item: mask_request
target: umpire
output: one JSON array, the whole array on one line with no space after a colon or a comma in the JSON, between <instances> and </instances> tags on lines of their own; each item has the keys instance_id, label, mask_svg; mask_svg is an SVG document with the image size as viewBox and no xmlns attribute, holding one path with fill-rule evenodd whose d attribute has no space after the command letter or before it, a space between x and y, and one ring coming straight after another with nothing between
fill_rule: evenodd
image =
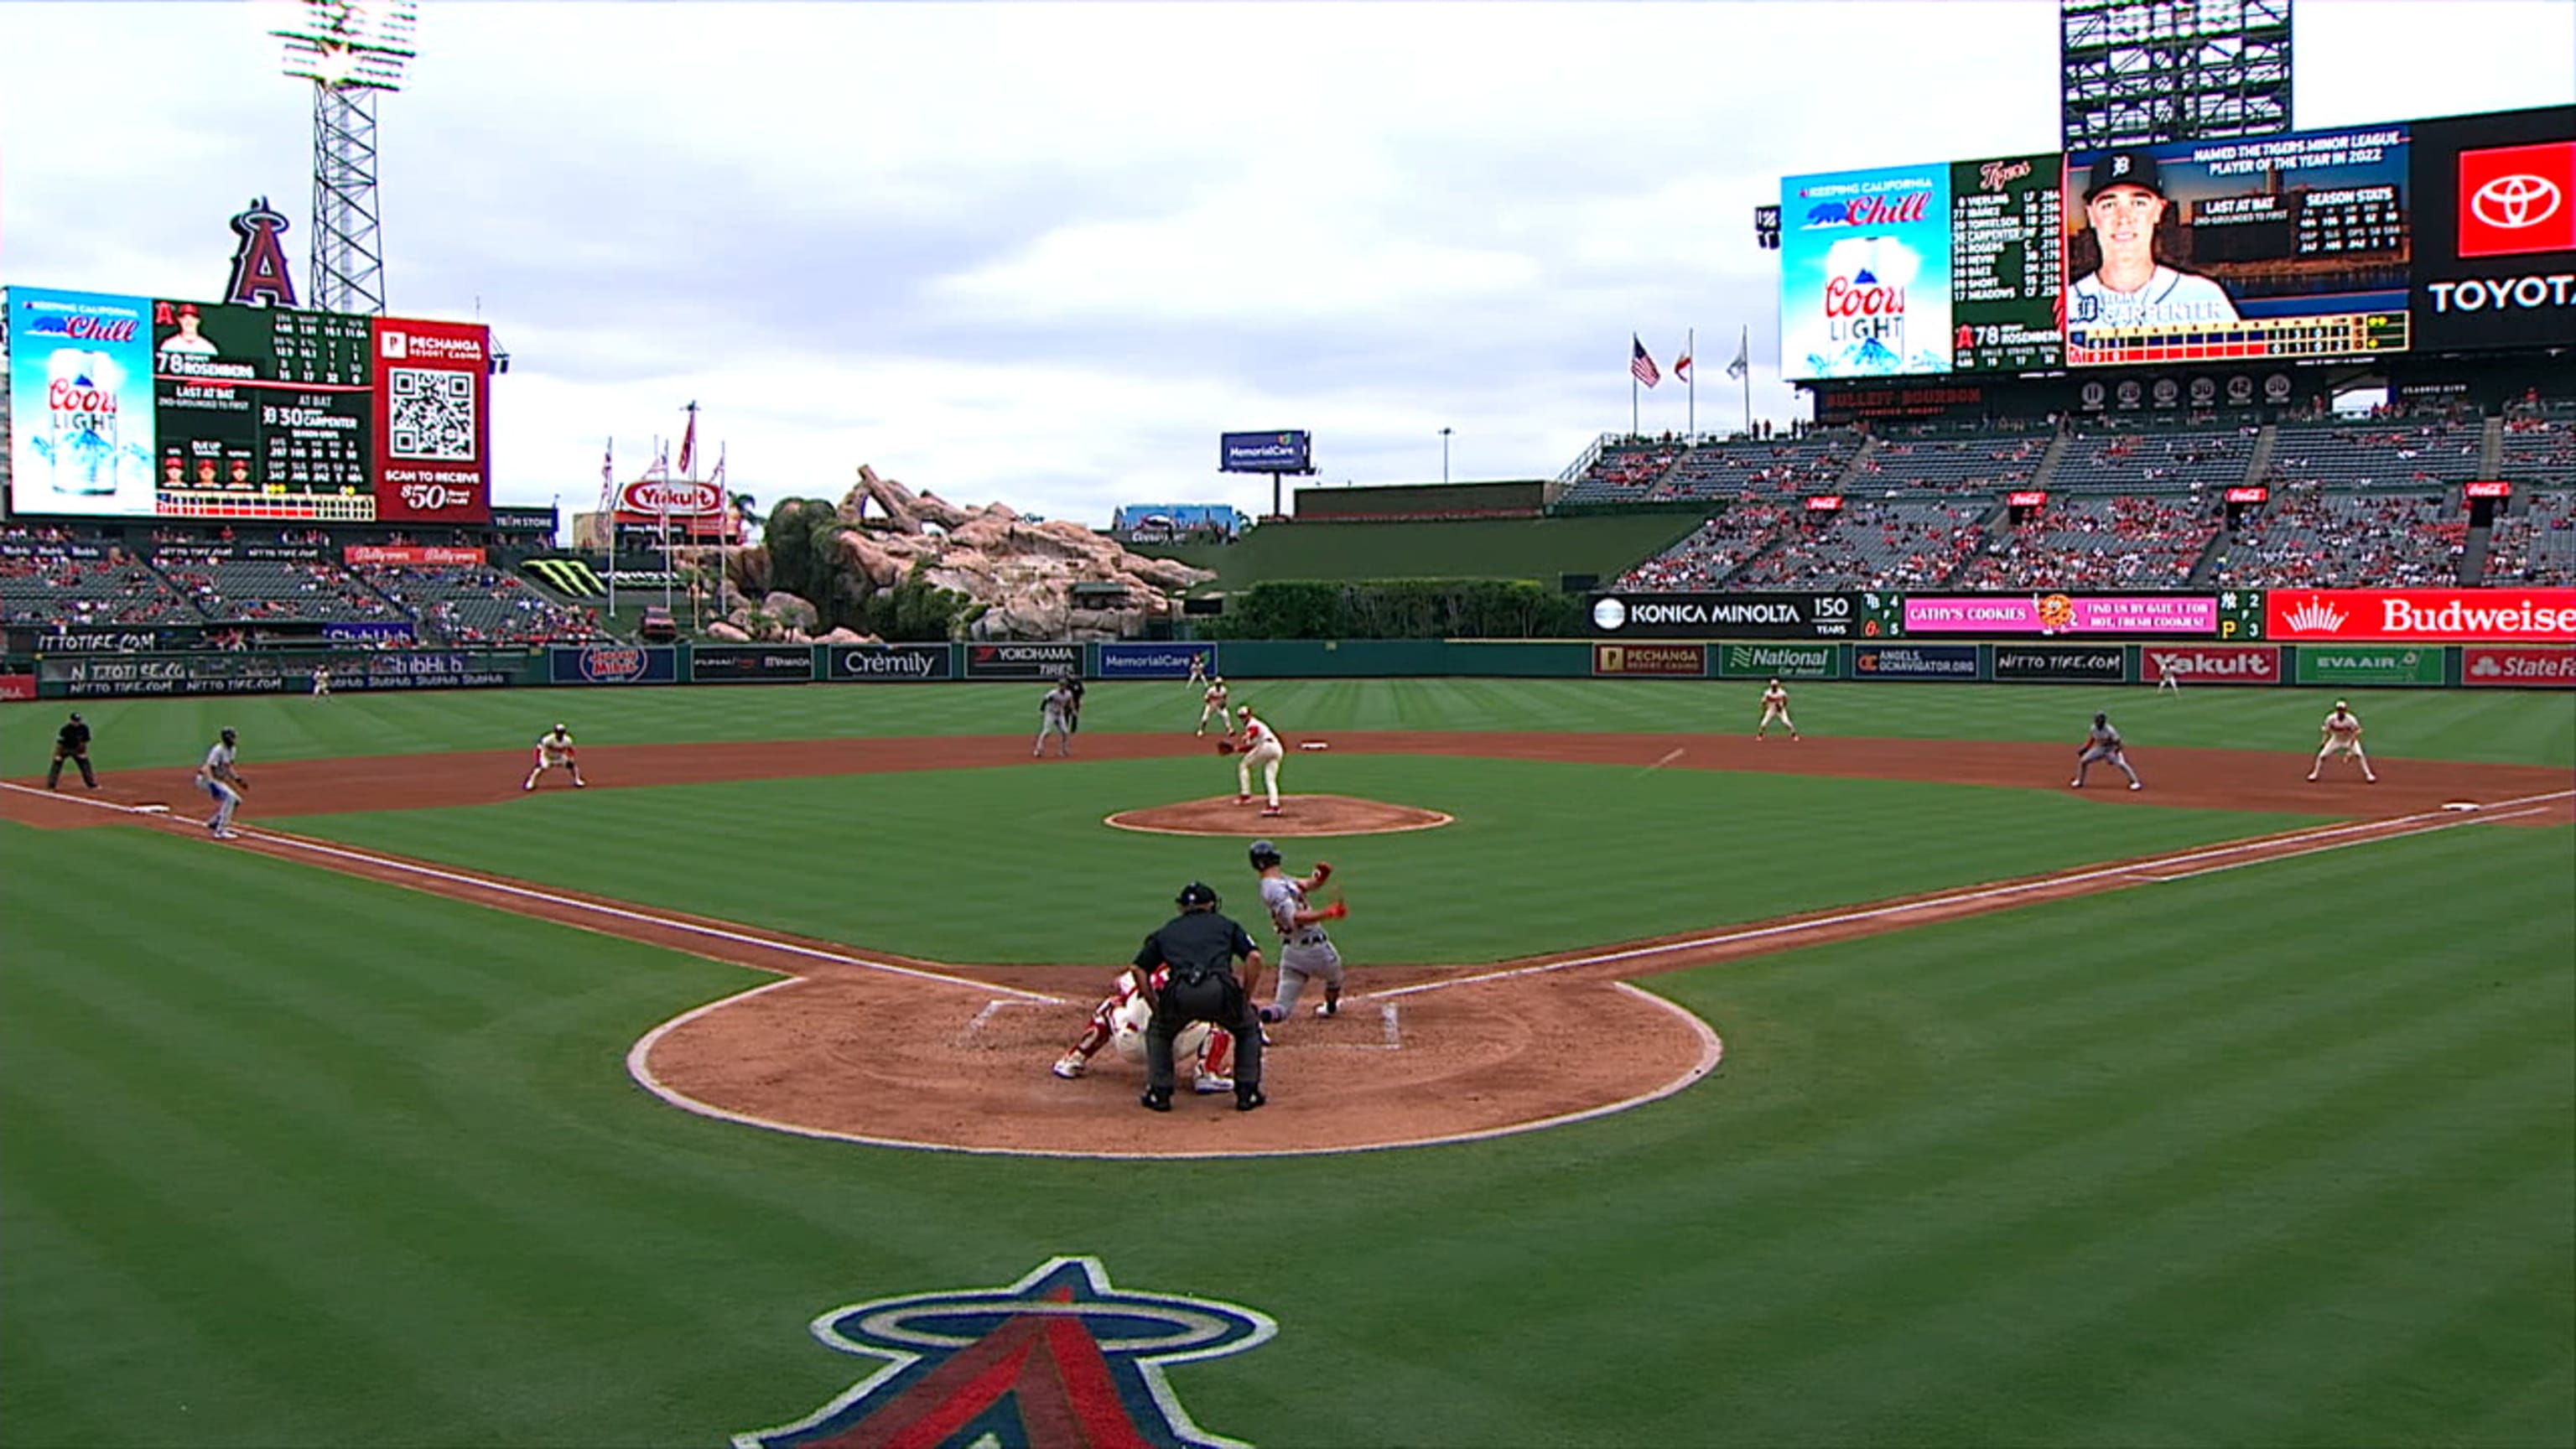
<instances>
[{"instance_id":1,"label":"umpire","mask_svg":"<svg viewBox=\"0 0 2576 1449\"><path fill-rule=\"evenodd\" d=\"M47 790L56 790L67 759L76 765L86 787L95 790L98 783L88 752L91 739L91 730L79 713L73 712L59 731L47 777Z\"/></svg>"},{"instance_id":2,"label":"umpire","mask_svg":"<svg viewBox=\"0 0 2576 1449\"><path fill-rule=\"evenodd\" d=\"M1133 961L1152 1012L1145 1034L1148 1080L1141 1105L1157 1112L1170 1112L1175 1078L1174 1037L1191 1022L1207 1022L1234 1032L1236 1057L1234 1076L1237 1110L1250 1111L1267 1104L1260 1087L1262 1071L1262 1028L1252 1002L1261 967L1260 949L1239 924L1215 910L1221 901L1215 889L1194 881L1178 892L1179 914L1148 936ZM1157 969L1169 968L1164 988L1156 991L1150 981ZM1238 979L1231 967L1237 957L1245 961L1244 978Z\"/></svg>"}]
</instances>

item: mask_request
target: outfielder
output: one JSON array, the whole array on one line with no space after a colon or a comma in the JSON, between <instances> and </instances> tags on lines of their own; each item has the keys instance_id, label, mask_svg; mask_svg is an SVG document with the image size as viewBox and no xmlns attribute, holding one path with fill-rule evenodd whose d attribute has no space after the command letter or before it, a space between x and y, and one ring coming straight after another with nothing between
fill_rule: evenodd
<instances>
[{"instance_id":1,"label":"outfielder","mask_svg":"<svg viewBox=\"0 0 2576 1449\"><path fill-rule=\"evenodd\" d=\"M1146 1060L1145 1032L1152 1013L1136 969L1121 971L1112 993L1097 1005L1083 1033L1052 1066L1053 1075L1069 1080L1084 1076L1090 1059L1105 1045L1114 1045L1120 1058L1141 1066ZM1227 1073L1233 1050L1233 1034L1223 1026L1195 1021L1178 1030L1173 1039L1175 1062L1192 1066L1194 1093L1206 1095L1232 1091L1235 1083ZM1154 971L1151 984L1157 991L1168 987L1168 968Z\"/></svg>"},{"instance_id":2,"label":"outfielder","mask_svg":"<svg viewBox=\"0 0 2576 1449\"><path fill-rule=\"evenodd\" d=\"M1075 718L1078 708L1078 699L1071 689L1060 680L1041 700L1041 726L1033 748L1033 757L1042 757L1046 740L1051 736L1058 739L1060 756L1069 757Z\"/></svg>"},{"instance_id":3,"label":"outfielder","mask_svg":"<svg viewBox=\"0 0 2576 1449\"><path fill-rule=\"evenodd\" d=\"M318 698L330 696L331 675L327 664L317 664L311 674L311 694Z\"/></svg>"},{"instance_id":4,"label":"outfielder","mask_svg":"<svg viewBox=\"0 0 2576 1449\"><path fill-rule=\"evenodd\" d=\"M1218 723L1221 734L1228 732L1230 721L1228 689L1223 678L1219 676L1211 680L1204 692L1202 713L1195 734L1203 738L1207 722L1212 718Z\"/></svg>"},{"instance_id":5,"label":"outfielder","mask_svg":"<svg viewBox=\"0 0 2576 1449\"><path fill-rule=\"evenodd\" d=\"M2325 761L2338 754L2348 756L2359 765L2367 783L2376 783L2376 777L2361 746L2362 725L2344 700L2339 699L2321 724L2321 747L2306 780L2316 783Z\"/></svg>"},{"instance_id":6,"label":"outfielder","mask_svg":"<svg viewBox=\"0 0 2576 1449\"><path fill-rule=\"evenodd\" d=\"M2125 759L2125 746L2119 731L2108 723L2106 713L2097 713L2093 718L2093 726L2085 742L2079 747L2079 772L2071 784L2072 788L2083 788L2091 764L2097 761L2109 761L2128 777L2129 787L2133 791L2142 789L2142 782Z\"/></svg>"},{"instance_id":7,"label":"outfielder","mask_svg":"<svg viewBox=\"0 0 2576 1449\"><path fill-rule=\"evenodd\" d=\"M218 839L237 838L230 825L233 815L241 801L248 782L236 773L237 733L228 726L220 731L218 741L209 751L196 773L196 783L218 804L214 814L206 823L211 834Z\"/></svg>"},{"instance_id":8,"label":"outfielder","mask_svg":"<svg viewBox=\"0 0 2576 1449\"><path fill-rule=\"evenodd\" d=\"M560 767L568 771L576 788L587 787L577 765L577 754L572 737L564 725L558 722L549 733L542 735L536 744L534 767L523 785L523 791L532 791L541 776L549 770Z\"/></svg>"},{"instance_id":9,"label":"outfielder","mask_svg":"<svg viewBox=\"0 0 2576 1449\"><path fill-rule=\"evenodd\" d=\"M1256 765L1262 770L1267 802L1261 813L1266 816L1282 815L1278 787L1278 775L1285 748L1274 730L1253 715L1249 704L1239 707L1240 731L1240 754L1238 760L1238 805L1249 804L1252 799L1251 775Z\"/></svg>"},{"instance_id":10,"label":"outfielder","mask_svg":"<svg viewBox=\"0 0 2576 1449\"><path fill-rule=\"evenodd\" d=\"M1202 685L1208 682L1208 652L1204 650L1194 650L1190 656L1190 664L1187 685Z\"/></svg>"},{"instance_id":11,"label":"outfielder","mask_svg":"<svg viewBox=\"0 0 2576 1449\"><path fill-rule=\"evenodd\" d=\"M1799 732L1790 717L1788 707L1789 694L1778 678L1772 678L1761 698L1762 711L1756 734L1757 741L1764 738L1769 724L1776 719L1786 727L1793 742L1799 738Z\"/></svg>"},{"instance_id":12,"label":"outfielder","mask_svg":"<svg viewBox=\"0 0 2576 1449\"><path fill-rule=\"evenodd\" d=\"M1340 901L1319 909L1308 906L1308 893L1320 887L1334 872L1330 862L1318 860L1310 876L1290 878L1281 867L1282 855L1270 840L1252 841L1247 856L1259 876L1262 900L1281 938L1280 972L1272 1003L1259 1011L1263 1022L1279 1022L1291 1016L1309 978L1323 982L1324 997L1314 1014L1327 1018L1338 1014L1344 983L1344 962L1320 923L1345 917L1348 908Z\"/></svg>"}]
</instances>

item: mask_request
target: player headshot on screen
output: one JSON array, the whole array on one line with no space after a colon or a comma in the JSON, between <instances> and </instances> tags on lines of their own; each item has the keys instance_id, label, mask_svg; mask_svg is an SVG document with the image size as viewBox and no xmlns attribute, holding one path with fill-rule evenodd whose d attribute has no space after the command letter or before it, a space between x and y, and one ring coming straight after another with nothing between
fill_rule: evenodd
<instances>
[{"instance_id":1,"label":"player headshot on screen","mask_svg":"<svg viewBox=\"0 0 2576 1449\"><path fill-rule=\"evenodd\" d=\"M215 459L200 459L197 465L197 484L201 487L214 487L218 480L217 473L218 465Z\"/></svg>"},{"instance_id":2,"label":"player headshot on screen","mask_svg":"<svg viewBox=\"0 0 2576 1449\"><path fill-rule=\"evenodd\" d=\"M251 468L247 459L238 457L231 460L229 467L229 485L235 488L248 488L252 485Z\"/></svg>"},{"instance_id":3,"label":"player headshot on screen","mask_svg":"<svg viewBox=\"0 0 2576 1449\"><path fill-rule=\"evenodd\" d=\"M165 487L177 488L185 485L185 464L180 456L174 454L164 459L163 467L163 483Z\"/></svg>"},{"instance_id":4,"label":"player headshot on screen","mask_svg":"<svg viewBox=\"0 0 2576 1449\"><path fill-rule=\"evenodd\" d=\"M2216 282L2159 264L2153 252L2155 232L2170 205L2162 191L2158 162L2140 151L2112 151L2090 167L2084 209L2102 256L2098 269L2072 282L2067 321L2070 326L2133 327L2176 327L2237 322L2236 308Z\"/></svg>"},{"instance_id":5,"label":"player headshot on screen","mask_svg":"<svg viewBox=\"0 0 2576 1449\"><path fill-rule=\"evenodd\" d=\"M163 354L179 353L212 356L218 353L216 345L201 334L201 316L194 304L181 304L175 314L178 331L160 343L158 351Z\"/></svg>"}]
</instances>

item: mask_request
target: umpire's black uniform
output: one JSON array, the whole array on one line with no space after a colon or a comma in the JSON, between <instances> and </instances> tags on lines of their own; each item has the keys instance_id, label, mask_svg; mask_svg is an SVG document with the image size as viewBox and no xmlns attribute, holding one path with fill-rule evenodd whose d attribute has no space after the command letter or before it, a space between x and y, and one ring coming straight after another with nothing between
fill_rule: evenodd
<instances>
[{"instance_id":1,"label":"umpire's black uniform","mask_svg":"<svg viewBox=\"0 0 2576 1449\"><path fill-rule=\"evenodd\" d=\"M60 729L47 777L47 789L56 789L66 760L75 763L87 789L96 789L98 783L88 752L91 739L91 729L75 711Z\"/></svg>"},{"instance_id":2,"label":"umpire's black uniform","mask_svg":"<svg viewBox=\"0 0 2576 1449\"><path fill-rule=\"evenodd\" d=\"M1219 896L1210 886L1193 881L1179 893L1180 914L1148 936L1132 962L1145 980L1153 1012L1145 1032L1148 1084L1141 1103L1151 1110L1169 1111L1176 1073L1174 1037L1191 1022L1207 1022L1235 1033L1234 1078L1238 1110L1250 1111L1267 1103L1261 1088L1262 1060L1261 1024L1251 999L1260 964L1259 948L1238 923L1216 912ZM1160 967L1170 968L1166 985L1157 992L1150 985L1151 975ZM1247 979L1238 979L1231 968L1238 957L1246 961Z\"/></svg>"}]
</instances>

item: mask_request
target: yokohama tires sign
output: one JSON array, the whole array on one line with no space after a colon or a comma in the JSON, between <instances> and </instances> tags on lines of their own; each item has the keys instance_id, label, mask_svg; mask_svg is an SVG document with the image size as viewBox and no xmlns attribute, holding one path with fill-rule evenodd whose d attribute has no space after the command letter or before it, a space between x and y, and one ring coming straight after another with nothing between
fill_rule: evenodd
<instances>
[{"instance_id":1,"label":"yokohama tires sign","mask_svg":"<svg viewBox=\"0 0 2576 1449\"><path fill-rule=\"evenodd\" d=\"M2282 649L2274 646L2148 645L2141 647L2141 682L2153 684L2171 679L2179 683L2271 685L2283 682Z\"/></svg>"},{"instance_id":2,"label":"yokohama tires sign","mask_svg":"<svg viewBox=\"0 0 2576 1449\"><path fill-rule=\"evenodd\" d=\"M2267 638L2285 642L2518 643L2576 643L2576 588L2379 590L2273 589L2266 594Z\"/></svg>"}]
</instances>

